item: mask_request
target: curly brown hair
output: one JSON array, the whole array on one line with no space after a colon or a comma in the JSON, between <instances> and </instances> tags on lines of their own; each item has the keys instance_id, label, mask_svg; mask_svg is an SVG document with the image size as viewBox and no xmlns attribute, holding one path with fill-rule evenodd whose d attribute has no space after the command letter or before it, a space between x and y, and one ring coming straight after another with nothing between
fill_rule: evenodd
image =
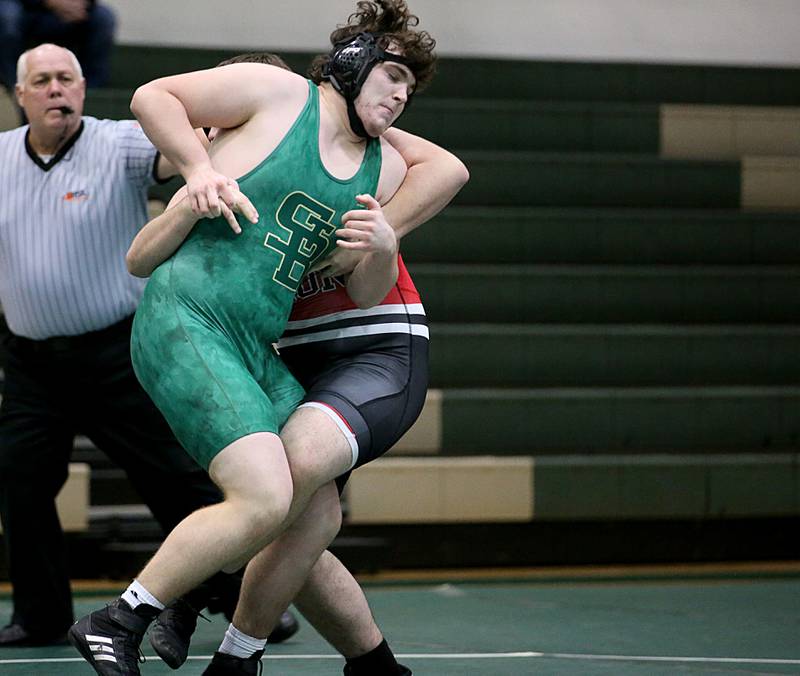
<instances>
[{"instance_id":1,"label":"curly brown hair","mask_svg":"<svg viewBox=\"0 0 800 676\"><path fill-rule=\"evenodd\" d=\"M412 29L420 23L418 17L410 13L405 0L360 0L357 4L357 11L349 16L347 24L338 27L330 35L331 44L336 45L353 37L362 32L367 32L379 35L378 45L384 49L394 46L398 47L416 79L415 91L419 91L429 84L435 74L436 58L434 51L436 42L427 31ZM311 80L318 84L323 81L323 68L330 60L330 53L316 56L309 67L308 75Z\"/></svg>"}]
</instances>

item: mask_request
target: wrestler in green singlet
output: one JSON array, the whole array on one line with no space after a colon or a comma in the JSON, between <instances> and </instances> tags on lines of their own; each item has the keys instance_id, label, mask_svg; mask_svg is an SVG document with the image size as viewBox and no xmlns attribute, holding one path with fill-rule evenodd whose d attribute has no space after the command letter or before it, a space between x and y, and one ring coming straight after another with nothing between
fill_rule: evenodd
<instances>
[{"instance_id":1,"label":"wrestler in green singlet","mask_svg":"<svg viewBox=\"0 0 800 676\"><path fill-rule=\"evenodd\" d=\"M206 469L215 455L235 440L255 432L277 432L303 396L303 390L271 348L283 331L300 281L312 264L331 250L344 212L357 207L356 194L375 194L381 167L380 140L369 139L360 169L350 180L340 180L327 173L319 154L319 97L316 85L309 81L310 96L296 121L275 150L255 168L238 180L241 192L248 196L260 215L258 224L247 224L240 235L233 235L223 218L200 220L177 252L153 272L135 316L131 344L133 363L139 380L164 415L182 445Z\"/></svg>"}]
</instances>

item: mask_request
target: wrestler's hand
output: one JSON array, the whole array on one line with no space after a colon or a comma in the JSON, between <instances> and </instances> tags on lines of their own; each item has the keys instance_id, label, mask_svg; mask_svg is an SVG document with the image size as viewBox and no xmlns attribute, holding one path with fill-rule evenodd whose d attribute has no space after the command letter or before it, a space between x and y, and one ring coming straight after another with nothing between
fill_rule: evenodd
<instances>
[{"instance_id":1,"label":"wrestler's hand","mask_svg":"<svg viewBox=\"0 0 800 676\"><path fill-rule=\"evenodd\" d=\"M356 200L366 207L362 209L356 209L346 212L342 217L343 228L339 229L335 232L338 239L336 243L339 248L352 251L393 255L397 249L397 239L394 231L385 218L380 204L371 195L365 194L356 196Z\"/></svg>"},{"instance_id":2,"label":"wrestler's hand","mask_svg":"<svg viewBox=\"0 0 800 676\"><path fill-rule=\"evenodd\" d=\"M258 219L258 214L255 207L251 202L244 194L240 192L237 185L232 191L233 196L230 202L221 198L220 205L221 215L226 219L232 230L237 234L241 233L241 228L236 218L235 214L240 213L252 223L257 223Z\"/></svg>"},{"instance_id":3,"label":"wrestler's hand","mask_svg":"<svg viewBox=\"0 0 800 676\"><path fill-rule=\"evenodd\" d=\"M223 202L230 207L236 203L238 193L238 185L235 180L224 175L213 169L210 164L204 164L191 171L186 177L187 194L192 211L199 217L215 218L221 215Z\"/></svg>"},{"instance_id":4,"label":"wrestler's hand","mask_svg":"<svg viewBox=\"0 0 800 676\"><path fill-rule=\"evenodd\" d=\"M317 263L311 268L311 272L318 272L320 278L324 279L332 277L346 275L352 272L358 263L363 258L364 253L360 251L349 250L338 247L325 258Z\"/></svg>"}]
</instances>

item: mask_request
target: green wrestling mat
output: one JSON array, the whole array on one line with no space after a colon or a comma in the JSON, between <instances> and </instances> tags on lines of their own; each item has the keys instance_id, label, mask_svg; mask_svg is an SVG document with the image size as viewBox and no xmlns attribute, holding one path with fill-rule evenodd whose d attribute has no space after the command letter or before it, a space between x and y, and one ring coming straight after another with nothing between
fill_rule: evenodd
<instances>
[{"instance_id":1,"label":"green wrestling mat","mask_svg":"<svg viewBox=\"0 0 800 676\"><path fill-rule=\"evenodd\" d=\"M689 674L800 674L800 579L787 577L731 579L593 580L582 581L458 582L443 584L370 585L366 590L373 610L398 657L418 675L455 676L488 676L618 674L658 675ZM269 647L264 660L264 674L341 675L343 660L303 621L301 631L286 643ZM93 673L70 647L0 650L0 673L4 676L64 676ZM201 675L227 626L224 618L213 615L211 624L200 620L188 661L178 674ZM145 640L142 674L162 675L174 673L157 659ZM114 598L81 596L76 599L76 613L83 614ZM7 595L0 602L0 616L7 617L11 609Z\"/></svg>"}]
</instances>

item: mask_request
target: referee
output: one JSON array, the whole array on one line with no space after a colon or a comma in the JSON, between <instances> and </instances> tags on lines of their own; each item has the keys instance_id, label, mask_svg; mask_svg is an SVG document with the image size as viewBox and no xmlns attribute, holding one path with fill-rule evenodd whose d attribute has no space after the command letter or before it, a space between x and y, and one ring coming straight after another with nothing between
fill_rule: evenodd
<instances>
[{"instance_id":1,"label":"referee","mask_svg":"<svg viewBox=\"0 0 800 676\"><path fill-rule=\"evenodd\" d=\"M0 416L0 512L13 591L13 618L0 632L0 647L58 644L74 620L65 547L54 501L66 478L75 433L83 433L125 470L130 480L167 533L190 512L219 500L219 493L202 470L185 453L134 376L129 356L130 322L145 283L127 273L124 256L139 227L147 221L146 187L175 173L133 121L100 120L82 116L86 85L73 52L45 43L23 54L18 62L16 97L31 124L0 134L0 300L7 321L5 379Z\"/></svg>"}]
</instances>

